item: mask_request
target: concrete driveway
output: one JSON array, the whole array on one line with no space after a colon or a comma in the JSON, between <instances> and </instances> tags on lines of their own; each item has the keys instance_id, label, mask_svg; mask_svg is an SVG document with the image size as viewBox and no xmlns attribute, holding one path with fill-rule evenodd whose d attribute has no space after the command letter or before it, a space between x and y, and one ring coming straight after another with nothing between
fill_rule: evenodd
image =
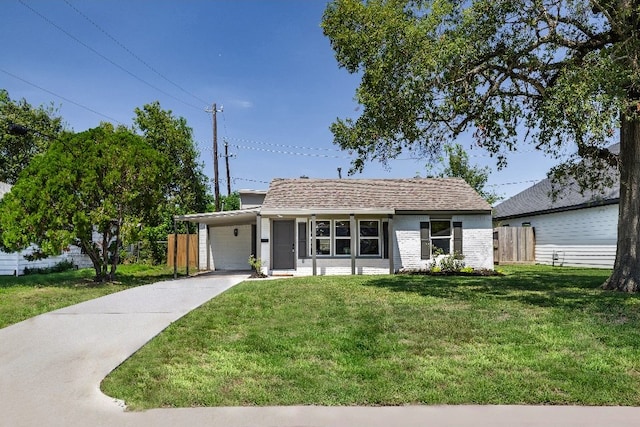
<instances>
[{"instance_id":1,"label":"concrete driveway","mask_svg":"<svg viewBox=\"0 0 640 427\"><path fill-rule=\"evenodd\" d=\"M640 408L597 407L493 406L328 407L301 406L281 407L155 409L144 412L125 412L123 404L102 394L99 389L100 382L107 374L157 334L178 318L246 278L246 273L202 276L138 287L38 316L0 330L0 426L261 426L555 426L637 426L640 422Z\"/></svg>"}]
</instances>

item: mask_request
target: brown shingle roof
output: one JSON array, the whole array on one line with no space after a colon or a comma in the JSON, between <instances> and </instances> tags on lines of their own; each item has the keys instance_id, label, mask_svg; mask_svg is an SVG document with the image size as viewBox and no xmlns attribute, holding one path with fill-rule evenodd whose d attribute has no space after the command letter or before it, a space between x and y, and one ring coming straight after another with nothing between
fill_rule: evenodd
<instances>
[{"instance_id":1,"label":"brown shingle roof","mask_svg":"<svg viewBox=\"0 0 640 427\"><path fill-rule=\"evenodd\" d=\"M404 211L491 211L490 205L483 199L464 180L457 178L372 179L275 179L271 183L262 207L263 210L307 210L320 209L325 211L332 209L373 209Z\"/></svg>"}]
</instances>

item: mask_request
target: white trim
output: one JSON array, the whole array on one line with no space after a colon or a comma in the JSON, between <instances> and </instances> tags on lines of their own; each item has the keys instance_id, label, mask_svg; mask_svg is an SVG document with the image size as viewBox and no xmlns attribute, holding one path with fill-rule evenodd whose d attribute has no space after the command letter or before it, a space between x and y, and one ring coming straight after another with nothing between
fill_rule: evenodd
<instances>
[{"instance_id":1,"label":"white trim","mask_svg":"<svg viewBox=\"0 0 640 427\"><path fill-rule=\"evenodd\" d=\"M359 219L357 227L358 251L358 257L382 257L382 233L381 220L377 219ZM378 250L377 254L361 254L361 242L363 239L370 240L378 240ZM362 222L376 222L377 224L378 236L362 236L360 233L361 228L360 226Z\"/></svg>"}]
</instances>

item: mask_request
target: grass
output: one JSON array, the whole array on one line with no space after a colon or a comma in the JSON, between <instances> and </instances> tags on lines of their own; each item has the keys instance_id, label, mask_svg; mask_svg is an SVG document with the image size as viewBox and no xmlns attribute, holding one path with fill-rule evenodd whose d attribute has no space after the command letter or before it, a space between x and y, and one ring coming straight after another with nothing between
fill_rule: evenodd
<instances>
[{"instance_id":1,"label":"grass","mask_svg":"<svg viewBox=\"0 0 640 427\"><path fill-rule=\"evenodd\" d=\"M535 266L505 269L504 277L353 276L300 278L244 282L176 322L103 380L102 388L108 395L124 399L131 408L256 405L396 405L419 404L529 404L640 405L640 296L599 290L609 271Z\"/></svg>"},{"instance_id":2,"label":"grass","mask_svg":"<svg viewBox=\"0 0 640 427\"><path fill-rule=\"evenodd\" d=\"M85 269L46 274L36 274L16 277L12 276L0 276L0 328L10 325L40 314L119 291L131 287L150 283L172 277L173 270L163 266L123 265L118 267L116 282L101 284L93 283L94 269Z\"/></svg>"}]
</instances>

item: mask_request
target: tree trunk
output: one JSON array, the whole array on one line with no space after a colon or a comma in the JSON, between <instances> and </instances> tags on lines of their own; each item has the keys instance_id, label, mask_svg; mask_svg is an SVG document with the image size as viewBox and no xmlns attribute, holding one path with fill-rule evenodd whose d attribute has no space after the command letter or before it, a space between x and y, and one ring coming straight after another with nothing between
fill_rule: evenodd
<instances>
[{"instance_id":1,"label":"tree trunk","mask_svg":"<svg viewBox=\"0 0 640 427\"><path fill-rule=\"evenodd\" d=\"M635 106L622 114L620 134L620 153L619 160L620 176L620 192L616 257L612 274L603 285L604 289L615 290L627 292L640 292L640 118Z\"/></svg>"}]
</instances>

